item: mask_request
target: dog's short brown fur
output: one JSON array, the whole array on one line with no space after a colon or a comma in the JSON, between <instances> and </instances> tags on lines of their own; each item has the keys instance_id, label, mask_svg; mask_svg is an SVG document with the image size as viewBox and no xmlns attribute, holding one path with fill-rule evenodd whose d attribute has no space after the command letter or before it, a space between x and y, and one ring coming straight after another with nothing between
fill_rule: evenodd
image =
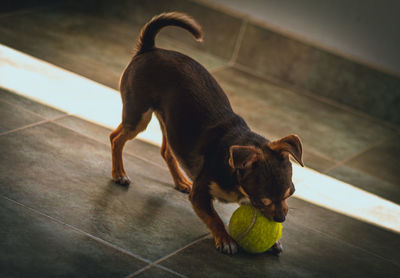
<instances>
[{"instance_id":1,"label":"dog's short brown fur","mask_svg":"<svg viewBox=\"0 0 400 278\"><path fill-rule=\"evenodd\" d=\"M165 13L155 17L144 26L139 37L135 54L121 77L120 90L123 103L122 123L110 136L112 151L112 176L115 182L122 184L130 183L123 166L122 155L124 144L146 128L154 112L161 125L163 136L161 154L167 163L177 189L181 191L190 193L189 197L195 211L211 231L218 249L224 253L233 254L238 250L236 244L226 231L223 223L214 209L212 200L217 199L227 202L239 202L246 198L268 217L279 222L283 222L288 210L286 199L293 194L292 169L289 159L289 153L302 165L302 146L299 138L295 135L290 135L279 140L271 142L259 135L251 131L243 119L232 111L228 98L215 80L204 67L192 59L180 53L155 47L154 38L161 28L172 25L184 28L193 34L196 39L201 40L202 30L195 20L185 14L177 13ZM178 164L182 167L189 178L193 181L193 185L185 177L179 169Z\"/></svg>"}]
</instances>

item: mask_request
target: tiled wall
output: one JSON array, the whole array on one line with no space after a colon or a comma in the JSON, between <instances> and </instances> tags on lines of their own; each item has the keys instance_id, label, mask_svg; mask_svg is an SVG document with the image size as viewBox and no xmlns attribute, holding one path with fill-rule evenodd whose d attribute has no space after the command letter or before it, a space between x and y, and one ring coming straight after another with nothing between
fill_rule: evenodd
<instances>
[{"instance_id":1,"label":"tiled wall","mask_svg":"<svg viewBox=\"0 0 400 278\"><path fill-rule=\"evenodd\" d=\"M249 23L245 31L236 63L245 66L262 75L271 76L313 94L325 97L349 106L370 115L400 125L400 78L371 68L309 45L278 33L269 30L254 23Z\"/></svg>"}]
</instances>

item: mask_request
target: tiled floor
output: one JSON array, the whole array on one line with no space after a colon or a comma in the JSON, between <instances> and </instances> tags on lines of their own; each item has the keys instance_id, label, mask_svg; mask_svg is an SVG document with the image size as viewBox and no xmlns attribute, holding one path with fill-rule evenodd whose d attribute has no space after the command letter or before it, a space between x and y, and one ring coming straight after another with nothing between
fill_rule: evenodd
<instances>
[{"instance_id":1,"label":"tiled floor","mask_svg":"<svg viewBox=\"0 0 400 278\"><path fill-rule=\"evenodd\" d=\"M397 277L400 270L400 238L397 234L294 198L290 200L291 211L284 225L283 239L285 251L279 258L268 254L254 256L241 253L233 257L220 254L216 251L205 227L195 215L185 195L173 189L171 179L157 147L137 140L128 143L124 156L127 170L134 182L128 188L115 185L110 179L111 158L108 137L110 130L24 98L4 90L0 92L0 277L227 277ZM245 118L253 129L272 139L296 132L303 139L306 165L397 203L400 202L399 177L397 169L399 162L399 130L375 120L294 92L227 65L229 56L215 56L221 49L198 48L188 43L177 41L174 35L160 35L160 44L184 51L197 59L211 71L226 91L235 110ZM129 59L130 51L139 27L134 22L110 21L109 15L88 14L72 9L49 8L20 15L3 15L0 19L0 42L68 69L115 88L121 71ZM220 213L227 222L234 207L229 205L218 205ZM234 38L237 34L228 34L226 40ZM197 6L193 9L201 15L201 8Z\"/></svg>"},{"instance_id":2,"label":"tiled floor","mask_svg":"<svg viewBox=\"0 0 400 278\"><path fill-rule=\"evenodd\" d=\"M60 115L52 121L17 105L7 102L9 110L2 110L2 119L19 118L0 137L0 180L2 235L0 259L2 274L14 277L34 274L38 276L95 277L122 277L140 270L141 275L183 275L193 277L242 277L247 273L255 277L264 275L293 276L323 275L327 273L346 273L350 276L366 275L379 277L383 273L389 277L399 270L398 235L296 199L291 200L290 205L293 209L284 230L285 253L279 259L270 255L254 256L243 254L231 257L220 254L213 248L213 244L204 226L194 214L186 195L174 190L167 170L159 158L157 147L138 141L131 142L125 155L127 170L135 180L129 188L116 185L109 179L110 161L110 151L106 140L109 130L67 115ZM232 209L221 207L222 213L226 222ZM40 109L48 114L60 114L47 107ZM25 99L12 96L16 103L26 103ZM9 93L2 91L2 99L10 99ZM200 267L204 270L200 273L195 270ZM47 257L51 264L43 263ZM29 119L29 125L21 125Z\"/></svg>"}]
</instances>

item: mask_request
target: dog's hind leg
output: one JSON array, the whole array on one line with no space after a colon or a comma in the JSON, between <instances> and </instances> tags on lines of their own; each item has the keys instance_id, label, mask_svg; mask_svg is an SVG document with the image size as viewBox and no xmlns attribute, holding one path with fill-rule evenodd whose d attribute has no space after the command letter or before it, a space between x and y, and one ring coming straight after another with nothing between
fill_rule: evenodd
<instances>
[{"instance_id":1,"label":"dog's hind leg","mask_svg":"<svg viewBox=\"0 0 400 278\"><path fill-rule=\"evenodd\" d=\"M189 193L191 189L192 184L188 181L179 168L177 161L169 146L166 136L163 133L163 140L161 148L161 154L164 159L166 162L171 174L174 181L175 187L178 190L184 193Z\"/></svg>"},{"instance_id":2,"label":"dog's hind leg","mask_svg":"<svg viewBox=\"0 0 400 278\"><path fill-rule=\"evenodd\" d=\"M160 151L162 156L166 162L169 169L175 185L175 189L184 193L188 193L191 191L192 183L188 181L180 169L177 160L172 151L169 145L166 134L166 129L163 121L161 117L156 113L158 120L159 120L163 136L162 145Z\"/></svg>"},{"instance_id":3,"label":"dog's hind leg","mask_svg":"<svg viewBox=\"0 0 400 278\"><path fill-rule=\"evenodd\" d=\"M130 181L124 169L122 155L123 148L126 142L136 137L138 133L146 129L147 126L151 119L152 113L153 111L149 110L135 118L132 122L132 120L128 123L123 122L119 125L117 129L113 131L110 135L110 139L112 152L112 177L115 182L121 184L126 185L130 183Z\"/></svg>"}]
</instances>

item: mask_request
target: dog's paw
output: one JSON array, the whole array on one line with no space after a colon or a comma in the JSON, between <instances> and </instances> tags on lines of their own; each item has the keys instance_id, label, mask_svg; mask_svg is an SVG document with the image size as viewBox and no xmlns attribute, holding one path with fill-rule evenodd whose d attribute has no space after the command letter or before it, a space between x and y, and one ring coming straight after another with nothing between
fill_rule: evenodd
<instances>
[{"instance_id":1,"label":"dog's paw","mask_svg":"<svg viewBox=\"0 0 400 278\"><path fill-rule=\"evenodd\" d=\"M129 185L131 182L128 176L126 175L117 175L119 176L114 176L113 179L115 183L122 185Z\"/></svg>"},{"instance_id":2,"label":"dog's paw","mask_svg":"<svg viewBox=\"0 0 400 278\"><path fill-rule=\"evenodd\" d=\"M183 193L188 194L191 192L192 184L189 182L183 182L175 185L175 189Z\"/></svg>"},{"instance_id":3,"label":"dog's paw","mask_svg":"<svg viewBox=\"0 0 400 278\"><path fill-rule=\"evenodd\" d=\"M279 240L267 251L270 253L277 256L281 254L283 251L283 247L280 241Z\"/></svg>"},{"instance_id":4,"label":"dog's paw","mask_svg":"<svg viewBox=\"0 0 400 278\"><path fill-rule=\"evenodd\" d=\"M236 242L228 235L226 235L226 236L218 238L215 238L216 249L222 253L230 255L236 254L238 251L238 246Z\"/></svg>"}]
</instances>

